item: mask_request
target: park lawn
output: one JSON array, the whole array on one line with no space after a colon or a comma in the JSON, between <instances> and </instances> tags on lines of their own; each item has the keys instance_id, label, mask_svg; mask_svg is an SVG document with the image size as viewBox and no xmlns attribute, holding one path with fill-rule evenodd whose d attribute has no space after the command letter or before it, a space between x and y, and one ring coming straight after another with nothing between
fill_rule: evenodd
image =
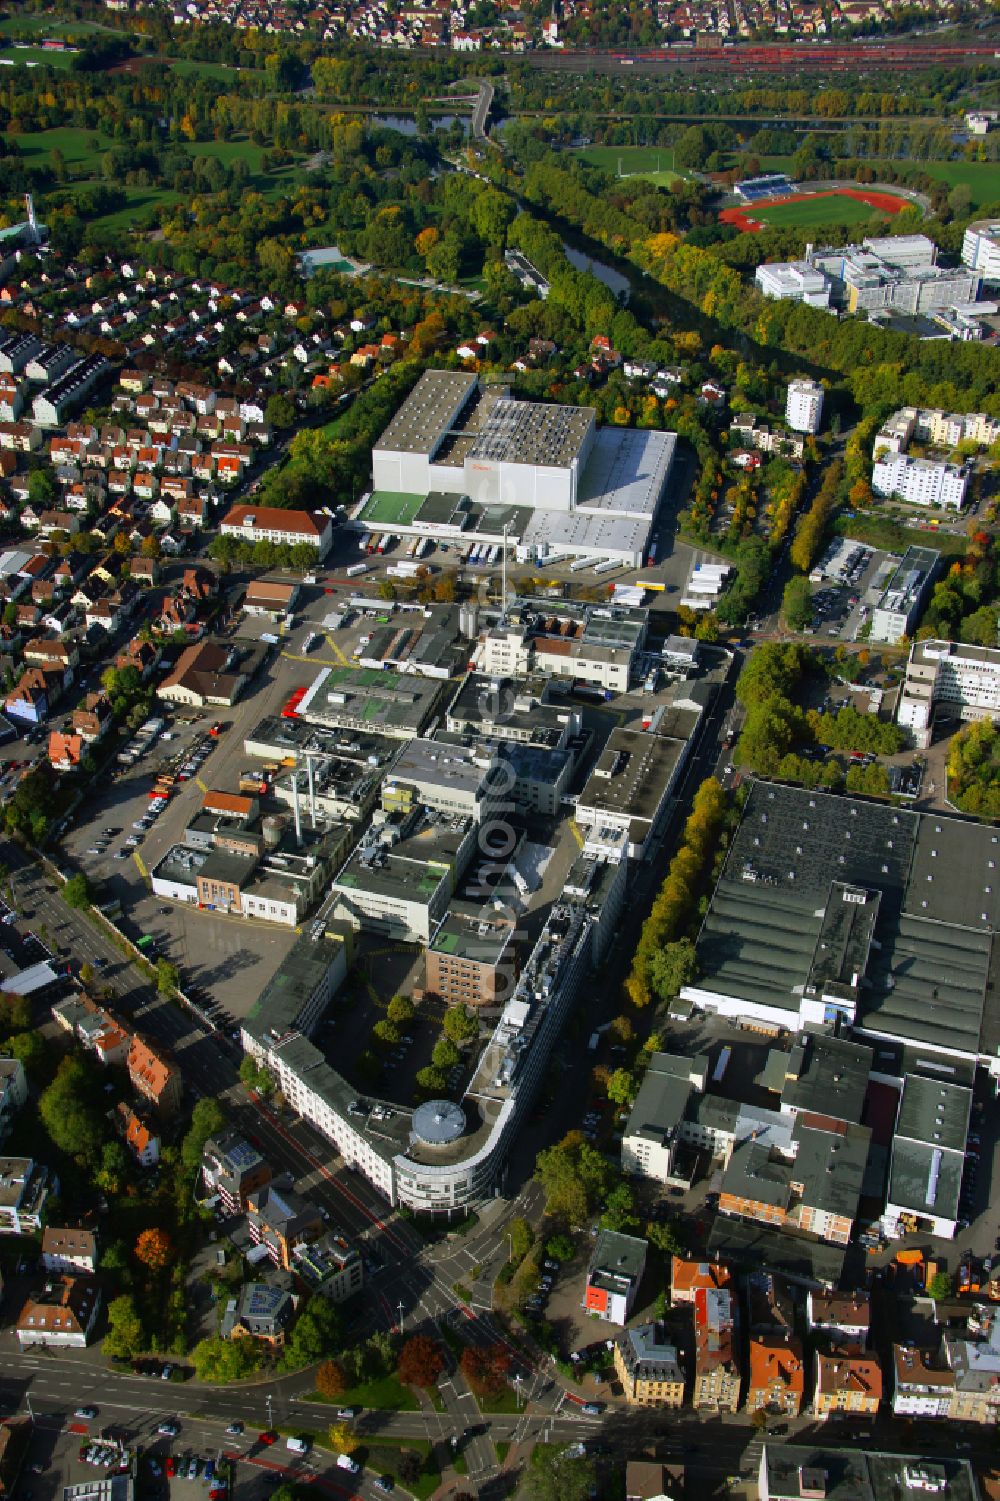
<instances>
[{"instance_id":1,"label":"park lawn","mask_svg":"<svg viewBox=\"0 0 1000 1501\"><path fill-rule=\"evenodd\" d=\"M502 1465L511 1446L510 1441L494 1441L494 1447L497 1458L498 1464Z\"/></svg>"},{"instance_id":2,"label":"park lawn","mask_svg":"<svg viewBox=\"0 0 1000 1501\"><path fill-rule=\"evenodd\" d=\"M11 60L14 66L31 67L43 66L62 71L70 71L76 54L72 52L62 53L31 45L23 47L6 47L0 50L0 58Z\"/></svg>"},{"instance_id":3,"label":"park lawn","mask_svg":"<svg viewBox=\"0 0 1000 1501\"><path fill-rule=\"evenodd\" d=\"M0 35L13 35L18 36L30 32L38 33L44 36L62 36L68 34L80 34L94 32L108 32L112 29L93 22L73 19L59 20L53 18L51 14L35 14L20 11L0 21Z\"/></svg>"},{"instance_id":4,"label":"park lawn","mask_svg":"<svg viewBox=\"0 0 1000 1501\"><path fill-rule=\"evenodd\" d=\"M115 142L109 137L94 131L79 130L71 127L58 127L48 130L18 135L14 138L23 156L29 165L49 165L53 150L60 151L69 169L84 168L87 176L99 177L100 157L114 146Z\"/></svg>"},{"instance_id":5,"label":"park lawn","mask_svg":"<svg viewBox=\"0 0 1000 1501\"><path fill-rule=\"evenodd\" d=\"M129 199L128 203L121 208L93 218L90 223L113 229L127 229L133 226L140 227L150 222L157 206L172 206L178 202L182 195L171 189L146 187L125 186L123 190Z\"/></svg>"},{"instance_id":6,"label":"park lawn","mask_svg":"<svg viewBox=\"0 0 1000 1501\"><path fill-rule=\"evenodd\" d=\"M857 513L853 517L845 516L837 517L834 529L840 534L884 550L903 552L911 546L931 547L947 556L963 556L968 548L967 536L936 528L908 527L899 525L888 518Z\"/></svg>"},{"instance_id":7,"label":"park lawn","mask_svg":"<svg viewBox=\"0 0 1000 1501\"><path fill-rule=\"evenodd\" d=\"M371 1445L361 1444L355 1452L363 1462L366 1468L378 1474L390 1474L397 1485L408 1491L419 1501L426 1501L440 1485L441 1473L434 1457L433 1447L428 1439L393 1439L380 1436ZM421 1455L425 1462L426 1470L412 1486L404 1484L398 1477L397 1470L400 1454L404 1450L410 1450Z\"/></svg>"},{"instance_id":8,"label":"park lawn","mask_svg":"<svg viewBox=\"0 0 1000 1501\"><path fill-rule=\"evenodd\" d=\"M334 1399L326 1399L317 1394L311 1394L306 1400L335 1407L356 1406L392 1411L419 1411L419 1404L412 1391L401 1383L394 1373L387 1376L362 1383Z\"/></svg>"},{"instance_id":9,"label":"park lawn","mask_svg":"<svg viewBox=\"0 0 1000 1501\"><path fill-rule=\"evenodd\" d=\"M222 141L217 140L186 142L184 147L192 156L215 157L227 165L237 160L243 160L254 175L261 174L261 160L266 148L246 139L234 139Z\"/></svg>"},{"instance_id":10,"label":"park lawn","mask_svg":"<svg viewBox=\"0 0 1000 1501\"><path fill-rule=\"evenodd\" d=\"M779 203L765 206L750 204L747 211L753 219L776 229L820 226L826 224L860 224L886 216L870 205L844 195L833 195L795 202Z\"/></svg>"},{"instance_id":11,"label":"park lawn","mask_svg":"<svg viewBox=\"0 0 1000 1501\"><path fill-rule=\"evenodd\" d=\"M515 1414L521 1410L518 1404L516 1392L512 1387L505 1385L504 1390L498 1395L487 1397L481 1397L478 1393L472 1392L482 1413L499 1414Z\"/></svg>"},{"instance_id":12,"label":"park lawn","mask_svg":"<svg viewBox=\"0 0 1000 1501\"><path fill-rule=\"evenodd\" d=\"M246 73L255 75L261 70L251 69L244 69L223 64L184 58L177 59L166 58L172 70L182 77L192 77L230 84L238 82L239 75Z\"/></svg>"}]
</instances>

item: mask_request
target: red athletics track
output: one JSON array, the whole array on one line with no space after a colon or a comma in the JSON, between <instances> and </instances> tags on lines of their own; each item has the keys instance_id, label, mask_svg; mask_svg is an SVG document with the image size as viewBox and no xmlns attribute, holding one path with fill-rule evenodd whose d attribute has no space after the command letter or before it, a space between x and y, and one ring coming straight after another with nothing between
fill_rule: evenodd
<instances>
[{"instance_id":1,"label":"red athletics track","mask_svg":"<svg viewBox=\"0 0 1000 1501\"><path fill-rule=\"evenodd\" d=\"M821 198L849 197L884 212L895 214L907 205L908 200L898 195L867 188L845 188L828 190L815 193L802 193L782 196L760 201L758 207L767 208L779 205L810 201ZM721 210L718 217L721 222L731 224L744 231L759 232L769 226L753 218L753 204L745 207L732 207Z\"/></svg>"}]
</instances>

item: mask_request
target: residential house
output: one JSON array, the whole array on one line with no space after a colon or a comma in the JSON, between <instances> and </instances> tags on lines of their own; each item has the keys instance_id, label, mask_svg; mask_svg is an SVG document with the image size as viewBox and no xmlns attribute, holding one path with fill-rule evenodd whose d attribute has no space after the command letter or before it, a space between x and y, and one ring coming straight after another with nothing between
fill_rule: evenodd
<instances>
[{"instance_id":1,"label":"residential house","mask_svg":"<svg viewBox=\"0 0 1000 1501\"><path fill-rule=\"evenodd\" d=\"M699 1290L728 1288L731 1284L730 1270L726 1264L718 1261L706 1261L690 1260L674 1255L671 1264L671 1286L670 1297L671 1305L688 1304L694 1306Z\"/></svg>"},{"instance_id":2,"label":"residential house","mask_svg":"<svg viewBox=\"0 0 1000 1501\"><path fill-rule=\"evenodd\" d=\"M254 1338L276 1349L283 1345L294 1316L297 1300L292 1290L290 1276L274 1281L255 1281L244 1284L237 1298L230 1302L224 1315L221 1331L223 1339Z\"/></svg>"},{"instance_id":3,"label":"residential house","mask_svg":"<svg viewBox=\"0 0 1000 1501\"><path fill-rule=\"evenodd\" d=\"M883 1392L883 1374L878 1360L874 1355L847 1348L830 1354L816 1352L816 1368L813 1398L813 1410L817 1417L825 1419L832 1414L847 1413L873 1417L877 1415Z\"/></svg>"},{"instance_id":4,"label":"residential house","mask_svg":"<svg viewBox=\"0 0 1000 1501\"><path fill-rule=\"evenodd\" d=\"M726 1411L735 1412L740 1404L741 1373L736 1353L736 1304L729 1288L699 1288L695 1297L695 1368L693 1404L697 1410L720 1413Z\"/></svg>"},{"instance_id":5,"label":"residential house","mask_svg":"<svg viewBox=\"0 0 1000 1501\"><path fill-rule=\"evenodd\" d=\"M942 1341L942 1353L954 1375L955 1384L948 1416L954 1422L971 1422L995 1427L1000 1413L1000 1321L993 1315L987 1338L971 1338L961 1331L945 1330Z\"/></svg>"},{"instance_id":6,"label":"residential house","mask_svg":"<svg viewBox=\"0 0 1000 1501\"><path fill-rule=\"evenodd\" d=\"M293 1265L296 1276L310 1291L319 1293L337 1304L345 1301L360 1291L364 1280L364 1265L360 1252L340 1233L328 1229L318 1240L298 1243L292 1250Z\"/></svg>"},{"instance_id":7,"label":"residential house","mask_svg":"<svg viewBox=\"0 0 1000 1501\"><path fill-rule=\"evenodd\" d=\"M583 1305L588 1312L610 1322L625 1324L632 1310L645 1267L647 1243L644 1239L603 1230L596 1240L588 1270Z\"/></svg>"},{"instance_id":8,"label":"residential house","mask_svg":"<svg viewBox=\"0 0 1000 1501\"><path fill-rule=\"evenodd\" d=\"M101 1306L101 1289L95 1278L63 1276L47 1284L37 1296L29 1298L23 1306L16 1327L18 1344L23 1349L38 1343L50 1348L87 1346Z\"/></svg>"},{"instance_id":9,"label":"residential house","mask_svg":"<svg viewBox=\"0 0 1000 1501\"><path fill-rule=\"evenodd\" d=\"M892 1412L898 1416L932 1418L949 1416L955 1389L955 1374L939 1350L922 1350L911 1344L893 1344L893 1381Z\"/></svg>"},{"instance_id":10,"label":"residential house","mask_svg":"<svg viewBox=\"0 0 1000 1501\"><path fill-rule=\"evenodd\" d=\"M126 1146L139 1166L150 1168L156 1166L160 1159L160 1138L151 1124L125 1102L118 1102L115 1113L116 1125Z\"/></svg>"},{"instance_id":11,"label":"residential house","mask_svg":"<svg viewBox=\"0 0 1000 1501\"><path fill-rule=\"evenodd\" d=\"M20 1157L0 1156L0 1235L7 1234L27 1235L40 1232L43 1225L45 1202L50 1192L58 1192L58 1180L49 1174L49 1169L30 1158Z\"/></svg>"},{"instance_id":12,"label":"residential house","mask_svg":"<svg viewBox=\"0 0 1000 1501\"><path fill-rule=\"evenodd\" d=\"M131 1040L130 1035L111 1014L86 995L74 995L52 1006L51 1013L53 1020L64 1030L73 1034L85 1049L92 1052L103 1065L125 1065Z\"/></svg>"},{"instance_id":13,"label":"residential house","mask_svg":"<svg viewBox=\"0 0 1000 1501\"><path fill-rule=\"evenodd\" d=\"M760 1410L772 1414L794 1417L800 1413L805 1393L805 1376L801 1341L793 1334L766 1333L751 1335L749 1354L749 1383L747 1395L747 1409L751 1412Z\"/></svg>"},{"instance_id":14,"label":"residential house","mask_svg":"<svg viewBox=\"0 0 1000 1501\"><path fill-rule=\"evenodd\" d=\"M624 1330L614 1345L614 1366L626 1399L631 1405L677 1409L683 1406L685 1379L677 1345L667 1338L663 1326L652 1323Z\"/></svg>"},{"instance_id":15,"label":"residential house","mask_svg":"<svg viewBox=\"0 0 1000 1501\"><path fill-rule=\"evenodd\" d=\"M33 724L40 724L62 696L62 674L35 667L25 670L14 689L5 698L5 711L8 716Z\"/></svg>"},{"instance_id":16,"label":"residential house","mask_svg":"<svg viewBox=\"0 0 1000 1501\"><path fill-rule=\"evenodd\" d=\"M325 1230L324 1221L318 1209L294 1191L290 1175L284 1175L251 1192L247 1196L247 1224L254 1244L266 1246L271 1260L285 1271L293 1269L293 1251L298 1244L318 1239Z\"/></svg>"},{"instance_id":17,"label":"residential house","mask_svg":"<svg viewBox=\"0 0 1000 1501\"><path fill-rule=\"evenodd\" d=\"M203 1185L209 1195L218 1196L227 1215L244 1214L247 1210L248 1195L269 1183L273 1175L270 1165L255 1147L237 1132L230 1131L216 1139L211 1138L204 1144L201 1171Z\"/></svg>"},{"instance_id":18,"label":"residential house","mask_svg":"<svg viewBox=\"0 0 1000 1501\"><path fill-rule=\"evenodd\" d=\"M64 773L76 770L80 765L86 747L81 736L75 733L71 734L56 730L52 730L49 735L47 749L47 757L54 770Z\"/></svg>"},{"instance_id":19,"label":"residential house","mask_svg":"<svg viewBox=\"0 0 1000 1501\"><path fill-rule=\"evenodd\" d=\"M642 1460L627 1460L625 1468L625 1501L682 1501L685 1489L685 1469L683 1463Z\"/></svg>"},{"instance_id":20,"label":"residential house","mask_svg":"<svg viewBox=\"0 0 1000 1501\"><path fill-rule=\"evenodd\" d=\"M861 1349L867 1346L871 1319L870 1298L868 1292L858 1291L845 1292L810 1290L806 1302L807 1323L810 1330L833 1335L839 1343L849 1344Z\"/></svg>"},{"instance_id":21,"label":"residential house","mask_svg":"<svg viewBox=\"0 0 1000 1501\"><path fill-rule=\"evenodd\" d=\"M91 1231L83 1229L46 1226L42 1235L41 1258L42 1264L47 1272L93 1274L97 1268L98 1253L96 1235Z\"/></svg>"},{"instance_id":22,"label":"residential house","mask_svg":"<svg viewBox=\"0 0 1000 1501\"><path fill-rule=\"evenodd\" d=\"M161 1057L149 1044L138 1038L133 1037L128 1051L127 1068L133 1089L161 1115L172 1116L179 1110L183 1093L183 1086L179 1069Z\"/></svg>"}]
</instances>

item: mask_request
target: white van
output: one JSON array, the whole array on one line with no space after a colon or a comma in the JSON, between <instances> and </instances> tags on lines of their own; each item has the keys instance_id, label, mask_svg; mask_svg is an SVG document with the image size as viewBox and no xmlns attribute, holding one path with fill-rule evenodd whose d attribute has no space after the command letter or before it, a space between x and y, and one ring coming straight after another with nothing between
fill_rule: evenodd
<instances>
[{"instance_id":1,"label":"white van","mask_svg":"<svg viewBox=\"0 0 1000 1501\"><path fill-rule=\"evenodd\" d=\"M346 1454L340 1454L337 1458L337 1467L348 1471L353 1474L359 1473L360 1469L358 1462Z\"/></svg>"},{"instance_id":2,"label":"white van","mask_svg":"<svg viewBox=\"0 0 1000 1501\"><path fill-rule=\"evenodd\" d=\"M309 1442L304 1439L296 1437L288 1437L286 1440L286 1449L298 1454L306 1454L309 1449Z\"/></svg>"}]
</instances>

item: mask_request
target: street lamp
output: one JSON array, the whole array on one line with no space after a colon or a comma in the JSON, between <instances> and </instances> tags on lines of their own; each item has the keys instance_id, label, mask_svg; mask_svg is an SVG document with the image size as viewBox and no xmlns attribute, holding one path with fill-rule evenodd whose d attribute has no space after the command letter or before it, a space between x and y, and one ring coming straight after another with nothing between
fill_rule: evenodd
<instances>
[{"instance_id":1,"label":"street lamp","mask_svg":"<svg viewBox=\"0 0 1000 1501\"><path fill-rule=\"evenodd\" d=\"M403 1323L404 1305L401 1299L397 1304L398 1316L398 1331L401 1335L403 1331Z\"/></svg>"},{"instance_id":2,"label":"street lamp","mask_svg":"<svg viewBox=\"0 0 1000 1501\"><path fill-rule=\"evenodd\" d=\"M521 1390L523 1378L519 1371L514 1378L514 1384L518 1410L520 1410L522 1403L522 1394Z\"/></svg>"},{"instance_id":3,"label":"street lamp","mask_svg":"<svg viewBox=\"0 0 1000 1501\"><path fill-rule=\"evenodd\" d=\"M267 1411L268 1431L272 1430L273 1426L272 1399L272 1396L269 1392L266 1397Z\"/></svg>"}]
</instances>

